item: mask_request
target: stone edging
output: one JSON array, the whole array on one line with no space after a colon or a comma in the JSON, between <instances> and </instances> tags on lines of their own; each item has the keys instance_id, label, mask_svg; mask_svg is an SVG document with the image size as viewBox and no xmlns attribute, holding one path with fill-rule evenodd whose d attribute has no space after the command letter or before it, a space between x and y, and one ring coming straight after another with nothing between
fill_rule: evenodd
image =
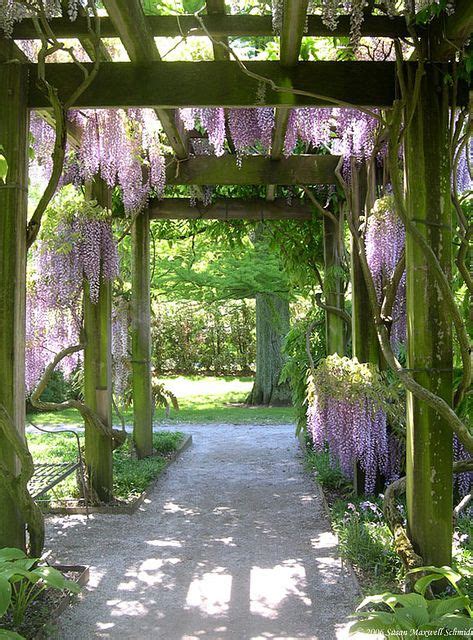
<instances>
[{"instance_id":1,"label":"stone edging","mask_svg":"<svg viewBox=\"0 0 473 640\"><path fill-rule=\"evenodd\" d=\"M49 613L49 619L39 630L35 635L33 640L48 640L50 637L50 625L56 623L59 617L66 609L70 605L75 594L65 593L57 605ZM89 567L81 565L68 565L56 564L50 566L62 572L73 572L79 574L73 581L77 583L79 586L83 587L89 582Z\"/></svg>"},{"instance_id":2,"label":"stone edging","mask_svg":"<svg viewBox=\"0 0 473 640\"><path fill-rule=\"evenodd\" d=\"M338 543L338 537L333 530L330 509L322 487L316 479L317 478L312 478L317 489L317 492L320 498L325 515L332 531L337 538L337 545ZM352 564L348 559L340 558L343 566L345 566L358 594L362 597L363 593L360 584L355 572ZM306 453L307 449L304 433L302 431L298 436L299 445L304 454Z\"/></svg>"},{"instance_id":3,"label":"stone edging","mask_svg":"<svg viewBox=\"0 0 473 640\"><path fill-rule=\"evenodd\" d=\"M173 462L176 461L180 454L192 445L192 435L186 435L176 450L172 452L158 476L152 481L146 490L142 492L139 496L129 503L116 505L91 506L87 508L84 506L74 506L54 507L46 510L46 515L77 515L100 514L131 515L136 512L160 480L164 473Z\"/></svg>"}]
</instances>

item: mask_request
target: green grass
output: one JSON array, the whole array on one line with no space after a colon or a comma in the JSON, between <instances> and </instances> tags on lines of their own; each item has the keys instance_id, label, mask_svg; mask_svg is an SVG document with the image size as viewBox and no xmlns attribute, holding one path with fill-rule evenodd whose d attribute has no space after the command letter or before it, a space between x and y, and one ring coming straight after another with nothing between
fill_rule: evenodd
<instances>
[{"instance_id":1,"label":"green grass","mask_svg":"<svg viewBox=\"0 0 473 640\"><path fill-rule=\"evenodd\" d=\"M153 444L157 455L141 460L136 459L132 454L132 444L129 438L124 446L114 452L114 496L120 500L128 501L140 495L162 471L170 453L176 450L184 438L184 434L180 432L161 432L153 434ZM28 445L36 463L46 462L62 462L77 461L77 440L71 433L57 433L53 434L28 435ZM58 485L44 498L46 502L79 497L74 473ZM80 436L81 446L84 438Z\"/></svg>"},{"instance_id":2,"label":"green grass","mask_svg":"<svg viewBox=\"0 0 473 640\"><path fill-rule=\"evenodd\" d=\"M167 417L164 408L158 407L155 414L155 421L159 424L205 423L256 424L277 424L293 422L295 418L293 407L247 407L243 404L252 386L252 378L246 377L193 377L173 376L161 380L166 386L178 399L180 410L176 411L171 408L169 417ZM38 425L81 424L81 418L76 410L67 410L62 412L29 414L28 418ZM125 418L128 424L132 423L133 418L132 411L126 411ZM117 416L114 423L119 424Z\"/></svg>"}]
</instances>

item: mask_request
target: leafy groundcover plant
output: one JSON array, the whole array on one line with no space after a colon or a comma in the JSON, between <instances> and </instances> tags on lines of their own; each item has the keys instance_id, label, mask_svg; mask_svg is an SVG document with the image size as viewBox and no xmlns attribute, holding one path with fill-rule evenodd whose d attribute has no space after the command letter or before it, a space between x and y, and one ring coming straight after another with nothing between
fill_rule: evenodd
<instances>
[{"instance_id":1,"label":"leafy groundcover plant","mask_svg":"<svg viewBox=\"0 0 473 640\"><path fill-rule=\"evenodd\" d=\"M380 635L388 639L392 638L424 636L447 637L471 637L473 630L473 615L472 602L459 585L462 575L447 566L441 567L428 566L415 569L409 573L424 573L415 583L415 593L397 594L389 592L365 598L359 606L355 615L360 619L350 627L350 633L361 632ZM431 584L440 580L449 582L451 594L429 599ZM369 605L381 605L382 609L359 611Z\"/></svg>"},{"instance_id":2,"label":"leafy groundcover plant","mask_svg":"<svg viewBox=\"0 0 473 640\"><path fill-rule=\"evenodd\" d=\"M78 593L80 589L79 585L67 579L57 570L49 566L38 565L38 559L28 558L22 550L13 548L2 548L0 552L0 640L20 640L24 637L10 629L19 628L24 622L31 604L36 601L42 592L48 589Z\"/></svg>"}]
</instances>

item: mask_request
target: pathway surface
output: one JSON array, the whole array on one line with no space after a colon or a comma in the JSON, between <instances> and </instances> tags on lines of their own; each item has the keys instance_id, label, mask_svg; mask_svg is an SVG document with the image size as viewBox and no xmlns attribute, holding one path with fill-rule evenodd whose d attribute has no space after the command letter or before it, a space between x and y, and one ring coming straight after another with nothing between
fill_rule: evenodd
<instances>
[{"instance_id":1,"label":"pathway surface","mask_svg":"<svg viewBox=\"0 0 473 640\"><path fill-rule=\"evenodd\" d=\"M140 512L132 516L95 515L88 520L81 516L49 518L47 527L50 544L61 561L91 565L91 581L79 603L62 616L59 637L64 640L86 640L94 638L129 640L252 640L279 639L327 640L348 638L347 615L353 611L358 596L354 582L337 556L336 541L327 522L316 486L305 472L292 425L243 426L221 425L186 425L182 430L193 435L194 443L165 474Z\"/></svg>"}]
</instances>

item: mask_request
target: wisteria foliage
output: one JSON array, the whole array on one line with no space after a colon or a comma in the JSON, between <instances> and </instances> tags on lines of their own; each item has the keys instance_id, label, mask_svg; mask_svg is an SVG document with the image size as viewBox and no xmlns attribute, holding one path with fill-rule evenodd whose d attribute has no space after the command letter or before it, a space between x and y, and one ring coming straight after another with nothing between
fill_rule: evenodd
<instances>
[{"instance_id":1,"label":"wisteria foliage","mask_svg":"<svg viewBox=\"0 0 473 640\"><path fill-rule=\"evenodd\" d=\"M356 462L359 463L365 474L365 493L373 493L379 473L389 482L399 475L401 447L393 434L388 434L387 415L396 414L396 418L402 423L402 416L397 414L399 406L397 394L389 388L373 365L358 362L356 358L352 359L335 354L328 357L318 366L314 376L309 381L307 428L315 449L322 451L327 445L333 462L339 465L341 470L347 477L352 478Z\"/></svg>"},{"instance_id":2,"label":"wisteria foliage","mask_svg":"<svg viewBox=\"0 0 473 640\"><path fill-rule=\"evenodd\" d=\"M393 196L389 195L377 200L368 218L365 241L367 259L373 279L379 304L381 303L384 295L384 291L392 276L405 246L405 229L400 219L395 212ZM406 342L406 275L404 271L399 283L392 312L392 321L390 337L393 348L398 351L400 345Z\"/></svg>"}]
</instances>

